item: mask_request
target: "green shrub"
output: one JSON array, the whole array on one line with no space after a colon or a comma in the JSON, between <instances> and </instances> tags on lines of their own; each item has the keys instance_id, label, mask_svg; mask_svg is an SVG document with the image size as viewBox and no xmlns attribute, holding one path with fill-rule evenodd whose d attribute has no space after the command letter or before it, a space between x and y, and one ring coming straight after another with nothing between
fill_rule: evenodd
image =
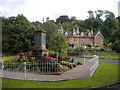
<instances>
[{"instance_id":1,"label":"green shrub","mask_svg":"<svg viewBox=\"0 0 120 90\"><path fill-rule=\"evenodd\" d=\"M101 48L100 51L105 51L105 49L103 48Z\"/></svg>"},{"instance_id":2,"label":"green shrub","mask_svg":"<svg viewBox=\"0 0 120 90\"><path fill-rule=\"evenodd\" d=\"M69 67L64 65L60 65L61 70L65 71L63 70L69 70Z\"/></svg>"},{"instance_id":3,"label":"green shrub","mask_svg":"<svg viewBox=\"0 0 120 90\"><path fill-rule=\"evenodd\" d=\"M29 61L27 57L22 58L24 59L20 59L20 61L24 62L28 62Z\"/></svg>"},{"instance_id":4,"label":"green shrub","mask_svg":"<svg viewBox=\"0 0 120 90\"><path fill-rule=\"evenodd\" d=\"M66 56L62 59L65 61L69 61L70 59L70 58Z\"/></svg>"},{"instance_id":5,"label":"green shrub","mask_svg":"<svg viewBox=\"0 0 120 90\"><path fill-rule=\"evenodd\" d=\"M49 56L54 56L55 52L53 51L49 51Z\"/></svg>"},{"instance_id":6,"label":"green shrub","mask_svg":"<svg viewBox=\"0 0 120 90\"><path fill-rule=\"evenodd\" d=\"M4 58L3 61L5 62L7 62L10 61L8 62L13 61L19 61L20 59L20 57L10 57L8 58Z\"/></svg>"}]
</instances>

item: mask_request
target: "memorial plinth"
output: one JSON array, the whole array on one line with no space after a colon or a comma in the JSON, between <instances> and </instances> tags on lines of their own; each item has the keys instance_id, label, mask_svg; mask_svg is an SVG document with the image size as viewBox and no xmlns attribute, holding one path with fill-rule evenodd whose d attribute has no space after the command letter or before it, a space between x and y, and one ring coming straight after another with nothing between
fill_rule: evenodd
<instances>
[{"instance_id":1,"label":"memorial plinth","mask_svg":"<svg viewBox=\"0 0 120 90\"><path fill-rule=\"evenodd\" d=\"M38 31L34 32L34 39L35 43L34 44L34 48L32 52L34 56L41 56L48 55L48 50L46 48L46 32L42 30L40 31Z\"/></svg>"}]
</instances>

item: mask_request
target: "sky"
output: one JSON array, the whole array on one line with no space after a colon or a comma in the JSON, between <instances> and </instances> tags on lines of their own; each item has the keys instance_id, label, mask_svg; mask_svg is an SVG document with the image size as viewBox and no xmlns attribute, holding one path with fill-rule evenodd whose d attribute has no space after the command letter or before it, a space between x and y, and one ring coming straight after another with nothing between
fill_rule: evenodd
<instances>
[{"instance_id":1,"label":"sky","mask_svg":"<svg viewBox=\"0 0 120 90\"><path fill-rule=\"evenodd\" d=\"M16 16L19 14L23 14L28 20L32 22L34 21L38 21L42 22L43 18L46 19L48 17L51 19L49 20L54 20L58 18L59 16L64 15L68 15L69 17L74 16L79 20L84 20L88 18L88 14L87 11L90 10L94 11L99 10L108 10L114 13L116 17L119 15L120 15L120 13L118 14L120 6L119 6L118 5L119 0L0 0L0 15L5 17ZM119 4L120 5L120 2Z\"/></svg>"}]
</instances>

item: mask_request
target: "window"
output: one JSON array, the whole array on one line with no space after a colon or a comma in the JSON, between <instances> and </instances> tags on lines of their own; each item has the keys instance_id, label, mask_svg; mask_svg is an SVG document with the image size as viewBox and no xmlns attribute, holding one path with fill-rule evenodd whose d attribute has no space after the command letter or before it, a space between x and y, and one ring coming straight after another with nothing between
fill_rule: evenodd
<instances>
[{"instance_id":1,"label":"window","mask_svg":"<svg viewBox=\"0 0 120 90\"><path fill-rule=\"evenodd\" d=\"M100 42L100 39L97 40Z\"/></svg>"},{"instance_id":2,"label":"window","mask_svg":"<svg viewBox=\"0 0 120 90\"><path fill-rule=\"evenodd\" d=\"M77 47L77 44L74 46Z\"/></svg>"},{"instance_id":3,"label":"window","mask_svg":"<svg viewBox=\"0 0 120 90\"><path fill-rule=\"evenodd\" d=\"M77 33L73 32L73 36L76 36L76 34Z\"/></svg>"},{"instance_id":4,"label":"window","mask_svg":"<svg viewBox=\"0 0 120 90\"><path fill-rule=\"evenodd\" d=\"M77 39L74 39L74 43L76 40Z\"/></svg>"},{"instance_id":5,"label":"window","mask_svg":"<svg viewBox=\"0 0 120 90\"><path fill-rule=\"evenodd\" d=\"M86 40L84 39L80 40L83 42Z\"/></svg>"},{"instance_id":6,"label":"window","mask_svg":"<svg viewBox=\"0 0 120 90\"><path fill-rule=\"evenodd\" d=\"M65 32L65 35L68 36L68 34L69 33Z\"/></svg>"},{"instance_id":7,"label":"window","mask_svg":"<svg viewBox=\"0 0 120 90\"><path fill-rule=\"evenodd\" d=\"M85 33L81 32L81 36L84 36L84 34Z\"/></svg>"},{"instance_id":8,"label":"window","mask_svg":"<svg viewBox=\"0 0 120 90\"><path fill-rule=\"evenodd\" d=\"M89 31L88 36L91 36L90 32Z\"/></svg>"},{"instance_id":9,"label":"window","mask_svg":"<svg viewBox=\"0 0 120 90\"><path fill-rule=\"evenodd\" d=\"M82 47L86 46L84 45L86 44L81 44Z\"/></svg>"},{"instance_id":10,"label":"window","mask_svg":"<svg viewBox=\"0 0 120 90\"><path fill-rule=\"evenodd\" d=\"M89 42L92 42L91 38L90 40L89 38Z\"/></svg>"}]
</instances>

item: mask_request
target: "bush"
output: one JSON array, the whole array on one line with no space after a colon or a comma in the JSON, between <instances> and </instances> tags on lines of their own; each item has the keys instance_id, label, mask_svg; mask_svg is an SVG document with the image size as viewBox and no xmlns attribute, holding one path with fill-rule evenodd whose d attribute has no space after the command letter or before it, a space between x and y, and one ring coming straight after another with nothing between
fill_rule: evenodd
<instances>
[{"instance_id":1,"label":"bush","mask_svg":"<svg viewBox=\"0 0 120 90\"><path fill-rule=\"evenodd\" d=\"M24 59L20 59L20 61L24 62L28 62L30 60L26 57L22 58Z\"/></svg>"},{"instance_id":2,"label":"bush","mask_svg":"<svg viewBox=\"0 0 120 90\"><path fill-rule=\"evenodd\" d=\"M101 48L100 51L105 51L105 49L103 48Z\"/></svg>"},{"instance_id":3,"label":"bush","mask_svg":"<svg viewBox=\"0 0 120 90\"><path fill-rule=\"evenodd\" d=\"M69 55L74 55L72 56L79 55L85 51L85 49L81 47L80 47L73 49L69 49L68 52Z\"/></svg>"},{"instance_id":4,"label":"bush","mask_svg":"<svg viewBox=\"0 0 120 90\"><path fill-rule=\"evenodd\" d=\"M11 57L7 58L3 58L5 59L2 61L7 62L10 61L8 62L13 61L19 61L21 59L18 57Z\"/></svg>"},{"instance_id":5,"label":"bush","mask_svg":"<svg viewBox=\"0 0 120 90\"><path fill-rule=\"evenodd\" d=\"M54 51L49 51L49 56L53 57L55 53Z\"/></svg>"},{"instance_id":6,"label":"bush","mask_svg":"<svg viewBox=\"0 0 120 90\"><path fill-rule=\"evenodd\" d=\"M70 59L70 58L66 56L62 59L65 61L69 61Z\"/></svg>"},{"instance_id":7,"label":"bush","mask_svg":"<svg viewBox=\"0 0 120 90\"><path fill-rule=\"evenodd\" d=\"M69 67L64 65L60 65L61 70L65 71L63 70L69 70Z\"/></svg>"}]
</instances>

